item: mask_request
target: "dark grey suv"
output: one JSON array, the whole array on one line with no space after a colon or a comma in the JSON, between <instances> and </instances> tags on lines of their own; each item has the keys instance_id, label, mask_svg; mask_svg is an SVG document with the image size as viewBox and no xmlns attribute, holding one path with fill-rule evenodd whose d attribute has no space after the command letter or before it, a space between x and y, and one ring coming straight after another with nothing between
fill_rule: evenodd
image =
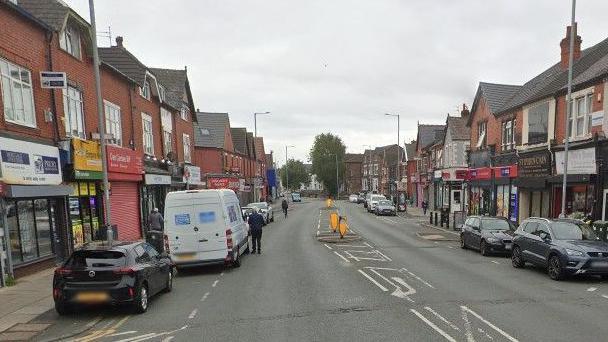
<instances>
[{"instance_id":1,"label":"dark grey suv","mask_svg":"<svg viewBox=\"0 0 608 342\"><path fill-rule=\"evenodd\" d=\"M567 219L559 219L551 220L543 218L530 218L523 221L517 229L513 240L512 263L513 267L522 268L528 262L547 269L550 279L559 280L569 275L586 274L600 275L608 278L608 243L600 240L591 227L579 220Z\"/></svg>"}]
</instances>

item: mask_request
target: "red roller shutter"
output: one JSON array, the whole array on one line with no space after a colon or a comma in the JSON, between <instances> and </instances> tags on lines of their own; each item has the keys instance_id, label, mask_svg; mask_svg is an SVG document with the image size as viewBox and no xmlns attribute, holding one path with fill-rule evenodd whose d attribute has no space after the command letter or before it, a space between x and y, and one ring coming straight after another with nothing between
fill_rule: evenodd
<instances>
[{"instance_id":1,"label":"red roller shutter","mask_svg":"<svg viewBox=\"0 0 608 342\"><path fill-rule=\"evenodd\" d=\"M127 241L138 240L142 238L142 233L140 225L139 208L138 183L134 182L111 182L111 215L112 223L118 225L118 240Z\"/></svg>"}]
</instances>

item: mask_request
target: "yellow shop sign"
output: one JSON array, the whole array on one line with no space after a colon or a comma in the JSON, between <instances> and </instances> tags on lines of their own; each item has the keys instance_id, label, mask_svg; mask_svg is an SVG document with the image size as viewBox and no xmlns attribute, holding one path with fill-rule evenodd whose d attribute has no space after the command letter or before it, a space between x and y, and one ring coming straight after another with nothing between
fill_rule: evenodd
<instances>
[{"instance_id":1,"label":"yellow shop sign","mask_svg":"<svg viewBox=\"0 0 608 342\"><path fill-rule=\"evenodd\" d=\"M99 143L94 141L90 141L78 139L72 139L74 170L93 171L102 171L101 152Z\"/></svg>"}]
</instances>

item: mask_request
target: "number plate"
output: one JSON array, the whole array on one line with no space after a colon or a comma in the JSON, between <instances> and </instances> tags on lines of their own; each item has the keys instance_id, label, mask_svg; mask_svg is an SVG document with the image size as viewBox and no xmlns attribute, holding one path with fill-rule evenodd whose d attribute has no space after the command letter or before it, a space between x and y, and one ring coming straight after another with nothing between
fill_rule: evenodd
<instances>
[{"instance_id":1,"label":"number plate","mask_svg":"<svg viewBox=\"0 0 608 342\"><path fill-rule=\"evenodd\" d=\"M195 253L186 253L182 254L178 254L174 256L179 260L183 260L185 261L189 260L193 260L195 257Z\"/></svg>"},{"instance_id":2,"label":"number plate","mask_svg":"<svg viewBox=\"0 0 608 342\"><path fill-rule=\"evenodd\" d=\"M505 250L511 250L512 248L512 243L506 243L505 246Z\"/></svg>"},{"instance_id":3,"label":"number plate","mask_svg":"<svg viewBox=\"0 0 608 342\"><path fill-rule=\"evenodd\" d=\"M76 295L76 301L84 303L93 303L104 302L108 300L109 299L109 295L107 293L103 292L81 292Z\"/></svg>"}]
</instances>

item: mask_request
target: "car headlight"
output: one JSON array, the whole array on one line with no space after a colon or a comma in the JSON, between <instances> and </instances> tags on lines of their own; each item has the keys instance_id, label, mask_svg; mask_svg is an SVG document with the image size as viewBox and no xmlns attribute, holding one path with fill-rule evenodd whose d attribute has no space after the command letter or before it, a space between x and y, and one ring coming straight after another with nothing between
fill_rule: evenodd
<instances>
[{"instance_id":1,"label":"car headlight","mask_svg":"<svg viewBox=\"0 0 608 342\"><path fill-rule=\"evenodd\" d=\"M490 237L486 238L486 241L489 243L496 243L500 241L499 239L493 237Z\"/></svg>"},{"instance_id":2,"label":"car headlight","mask_svg":"<svg viewBox=\"0 0 608 342\"><path fill-rule=\"evenodd\" d=\"M566 253L570 256L583 256L584 254L583 252L566 248Z\"/></svg>"}]
</instances>

